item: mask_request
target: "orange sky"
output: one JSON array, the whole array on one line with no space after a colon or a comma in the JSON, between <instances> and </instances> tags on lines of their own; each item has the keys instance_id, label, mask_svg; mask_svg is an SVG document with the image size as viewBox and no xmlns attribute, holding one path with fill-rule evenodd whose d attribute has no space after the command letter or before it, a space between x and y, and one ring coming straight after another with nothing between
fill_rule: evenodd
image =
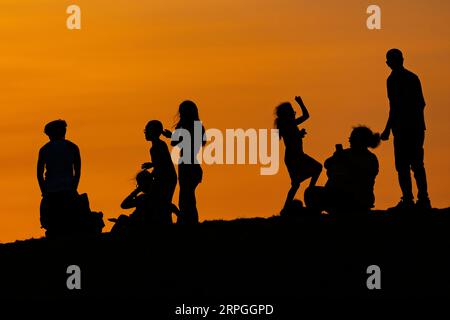
<instances>
[{"instance_id":1,"label":"orange sky","mask_svg":"<svg viewBox=\"0 0 450 320\"><path fill-rule=\"evenodd\" d=\"M168 127L172 126L178 105L184 98L197 101L206 128L272 128L274 106L301 94L312 116L305 126L309 134L305 140L305 151L322 162L330 156L337 142L345 145L352 126L365 123L376 130L383 130L388 109L384 83L389 71L385 65L385 50L399 46L405 53L407 66L421 77L427 104L426 114L427 124L426 159L432 203L437 207L449 207L450 172L448 168L450 157L449 127L450 83L450 3L436 0L419 1L373 1L382 8L382 31L369 31L366 27L368 1L231 0L155 0L151 1L125 0L68 1L56 0L3 0L0 6L0 86L2 90L0 97L0 141L2 148L0 156L0 242L43 236L39 223L40 192L34 175L38 150L47 140L42 131L46 122L62 117L69 123L67 138L78 144L82 152L83 168L79 191L89 193L92 210L105 212L106 219L123 213L118 204L134 187L133 179L141 163L149 160L149 145L144 141L143 128L148 119L160 119ZM202 219L269 216L279 212L290 184L283 162L277 176L259 176L259 166L204 166L204 181L198 188L198 206ZM396 204L400 196L393 164L392 144L388 143L377 149L381 170L376 183L377 209ZM74 2L82 8L82 31L69 31L66 27L66 8ZM325 173L318 182L325 183Z\"/></svg>"}]
</instances>

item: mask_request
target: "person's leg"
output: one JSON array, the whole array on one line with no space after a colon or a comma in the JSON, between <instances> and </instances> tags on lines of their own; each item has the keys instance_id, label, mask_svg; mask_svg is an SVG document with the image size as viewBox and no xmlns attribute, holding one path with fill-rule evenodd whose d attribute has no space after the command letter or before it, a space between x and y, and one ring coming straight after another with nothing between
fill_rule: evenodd
<instances>
[{"instance_id":1,"label":"person's leg","mask_svg":"<svg viewBox=\"0 0 450 320\"><path fill-rule=\"evenodd\" d=\"M196 205L196 201L195 190L197 186L197 184L192 184L188 186L188 190L186 190L186 207L188 214L188 219L189 223L193 224L197 224L199 221L198 213Z\"/></svg>"},{"instance_id":2,"label":"person's leg","mask_svg":"<svg viewBox=\"0 0 450 320\"><path fill-rule=\"evenodd\" d=\"M394 138L394 145L395 165L398 175L398 179L399 183L402 193L402 203L410 205L413 201L412 184L410 172L410 148L409 137L407 136L396 135Z\"/></svg>"},{"instance_id":3,"label":"person's leg","mask_svg":"<svg viewBox=\"0 0 450 320\"><path fill-rule=\"evenodd\" d=\"M424 142L424 132L421 132L414 143L415 147L412 156L412 163L411 167L414 173L415 178L418 191L418 203L423 204L427 207L430 206L428 193L426 173L424 166L424 150L423 146Z\"/></svg>"},{"instance_id":4,"label":"person's leg","mask_svg":"<svg viewBox=\"0 0 450 320\"><path fill-rule=\"evenodd\" d=\"M397 168L398 175L398 179L399 183L402 193L402 199L405 201L413 201L414 197L413 198L412 187L412 181L411 179L410 168L408 167Z\"/></svg>"},{"instance_id":5,"label":"person's leg","mask_svg":"<svg viewBox=\"0 0 450 320\"><path fill-rule=\"evenodd\" d=\"M322 165L322 164L318 162L313 159L314 160L313 167L312 176L310 182L309 187L314 187L316 184L322 171L323 166Z\"/></svg>"},{"instance_id":6,"label":"person's leg","mask_svg":"<svg viewBox=\"0 0 450 320\"><path fill-rule=\"evenodd\" d=\"M193 222L195 223L199 223L199 215L198 210L196 204L196 189L203 179L203 171L200 165L195 165L193 166L194 172L194 176L192 188L192 194L190 200L191 198L192 212Z\"/></svg>"},{"instance_id":7,"label":"person's leg","mask_svg":"<svg viewBox=\"0 0 450 320\"><path fill-rule=\"evenodd\" d=\"M284 209L287 209L292 202L293 202L295 195L297 192L300 186L300 182L294 181L292 181L290 190L288 192L286 200L284 205Z\"/></svg>"},{"instance_id":8,"label":"person's leg","mask_svg":"<svg viewBox=\"0 0 450 320\"><path fill-rule=\"evenodd\" d=\"M172 213L172 205L173 197L176 188L177 182L176 177L175 180L169 183L167 190L167 196L165 199L164 207L168 225L169 224L173 224Z\"/></svg>"},{"instance_id":9,"label":"person's leg","mask_svg":"<svg viewBox=\"0 0 450 320\"><path fill-rule=\"evenodd\" d=\"M187 218L186 214L186 210L187 210L185 202L186 202L186 194L185 196L186 191L186 187L182 182L182 180L180 180L179 183L179 192L178 207L180 212L177 221L177 223L182 224L186 223Z\"/></svg>"},{"instance_id":10,"label":"person's leg","mask_svg":"<svg viewBox=\"0 0 450 320\"><path fill-rule=\"evenodd\" d=\"M195 181L195 177L192 171L196 168L186 165L179 165L179 182L180 188L179 197L180 223L189 224L198 223L198 214L196 208L195 189L198 183Z\"/></svg>"}]
</instances>

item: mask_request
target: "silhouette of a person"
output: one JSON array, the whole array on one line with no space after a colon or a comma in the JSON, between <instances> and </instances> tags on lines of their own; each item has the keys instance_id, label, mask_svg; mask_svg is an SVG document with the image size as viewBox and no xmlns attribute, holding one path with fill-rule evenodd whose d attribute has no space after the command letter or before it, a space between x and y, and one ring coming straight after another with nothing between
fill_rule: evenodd
<instances>
[{"instance_id":1,"label":"silhouette of a person","mask_svg":"<svg viewBox=\"0 0 450 320\"><path fill-rule=\"evenodd\" d=\"M148 122L144 131L146 140L151 142L150 154L152 162L149 162L142 164L142 169L148 169L153 168L155 195L155 210L162 215L162 221L168 224L172 223L171 209L173 196L177 182L177 176L170 152L165 142L160 139L161 134L167 134L167 131L164 131L162 123L156 119Z\"/></svg>"},{"instance_id":2,"label":"silhouette of a person","mask_svg":"<svg viewBox=\"0 0 450 320\"><path fill-rule=\"evenodd\" d=\"M155 183L153 174L146 170L142 170L136 176L136 187L123 201L121 205L121 209L135 209L131 216L121 215L117 218L109 219L109 221L116 223L111 231L112 233L116 233L140 230L146 230L148 227L161 225L167 222L161 214L155 210L155 201L158 201L155 197ZM178 215L178 209L175 205L171 205L171 211Z\"/></svg>"},{"instance_id":3,"label":"silhouette of a person","mask_svg":"<svg viewBox=\"0 0 450 320\"><path fill-rule=\"evenodd\" d=\"M360 126L353 129L349 139L350 144L350 148L344 150L341 145L336 145L336 151L333 156L327 159L324 165L327 170L328 181L324 187L316 187L306 191L305 196L307 206L333 213L359 213L367 211L374 207L375 200L374 191L375 179L379 171L379 164L376 155L369 151L368 148L376 148L380 142L380 135L371 131L370 129L364 126Z\"/></svg>"},{"instance_id":4,"label":"silhouette of a person","mask_svg":"<svg viewBox=\"0 0 450 320\"><path fill-rule=\"evenodd\" d=\"M199 222L199 217L196 202L195 190L202 180L203 172L197 157L201 148L206 142L205 129L201 124L197 106L193 101L187 100L180 103L178 114L179 120L175 127L175 132L182 130L186 130L189 134L190 140L189 142L190 150L184 150L183 141L183 135L180 135L179 139L172 139L171 146L180 146L180 162L178 166L178 176L180 189L179 196L179 204L180 214L178 223L183 224L195 224ZM198 133L195 132L195 125L201 126L201 131ZM188 157L184 157L187 152L189 152Z\"/></svg>"},{"instance_id":5,"label":"silhouette of a person","mask_svg":"<svg viewBox=\"0 0 450 320\"><path fill-rule=\"evenodd\" d=\"M394 144L395 164L402 193L402 198L395 208L400 209L409 209L414 207L414 199L410 171L413 170L418 190L418 200L415 207L427 209L432 207L428 195L426 174L424 166L424 153L425 125L424 114L425 102L422 91L421 83L417 75L404 68L403 64L404 60L402 52L397 49L392 49L387 52L387 65L393 70L387 80L387 91L390 104L390 109L389 116L386 127L380 138L385 141L389 139L391 130L394 137Z\"/></svg>"},{"instance_id":6,"label":"silhouette of a person","mask_svg":"<svg viewBox=\"0 0 450 320\"><path fill-rule=\"evenodd\" d=\"M311 178L309 187L314 187L322 170L322 165L316 160L304 153L303 146L303 139L306 134L305 129L299 130L298 126L304 122L310 117L307 109L301 98L297 96L295 99L302 111L302 116L295 118L296 113L289 102L282 103L275 110L276 117L275 126L279 131L280 136L283 140L285 145L285 154L284 161L288 170L291 181L291 186L286 199L282 213L289 208L294 199L295 195L299 188L301 183L309 178Z\"/></svg>"},{"instance_id":7,"label":"silhouette of a person","mask_svg":"<svg viewBox=\"0 0 450 320\"><path fill-rule=\"evenodd\" d=\"M143 170L136 175L136 189L131 192L123 201L121 205L121 209L128 209L135 208L135 210L130 216L130 218L138 222L139 221L143 222L143 220L158 220L158 215L152 215L151 208L152 199L151 198L152 190L154 193L154 179L153 174L146 170Z\"/></svg>"},{"instance_id":8,"label":"silhouette of a person","mask_svg":"<svg viewBox=\"0 0 450 320\"><path fill-rule=\"evenodd\" d=\"M51 140L40 149L37 167L37 178L43 199L41 203L41 226L47 230L62 227L66 224L65 220L73 208L73 204L77 195L77 190L81 174L81 158L79 148L72 142L65 139L67 125L64 120L56 120L46 124L44 131L49 138Z\"/></svg>"}]
</instances>

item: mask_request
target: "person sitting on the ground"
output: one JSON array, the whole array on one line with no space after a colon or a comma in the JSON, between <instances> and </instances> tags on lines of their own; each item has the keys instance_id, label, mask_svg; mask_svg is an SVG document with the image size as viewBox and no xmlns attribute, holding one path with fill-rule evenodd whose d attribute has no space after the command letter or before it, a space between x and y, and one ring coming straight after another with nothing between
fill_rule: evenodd
<instances>
[{"instance_id":1,"label":"person sitting on the ground","mask_svg":"<svg viewBox=\"0 0 450 320\"><path fill-rule=\"evenodd\" d=\"M142 230L152 226L165 224L165 220L157 210L155 210L155 183L153 174L146 170L143 170L137 174L136 179L137 186L123 201L121 205L121 209L129 209L136 208L130 216L122 215L117 218L108 219L115 224L110 232L116 233L133 230ZM171 213L179 214L178 208L172 204L171 209Z\"/></svg>"},{"instance_id":2,"label":"person sitting on the ground","mask_svg":"<svg viewBox=\"0 0 450 320\"><path fill-rule=\"evenodd\" d=\"M380 142L380 134L372 132L368 127L360 126L353 129L349 140L350 144L350 148L343 150L341 145L337 145L336 152L330 158L325 161L325 167L327 171L328 180L325 187L315 187L305 193L306 206L320 210L324 210L330 213L345 212L367 212L374 207L375 200L374 191L375 179L379 170L379 164L376 155L369 151L368 148L376 148Z\"/></svg>"}]
</instances>

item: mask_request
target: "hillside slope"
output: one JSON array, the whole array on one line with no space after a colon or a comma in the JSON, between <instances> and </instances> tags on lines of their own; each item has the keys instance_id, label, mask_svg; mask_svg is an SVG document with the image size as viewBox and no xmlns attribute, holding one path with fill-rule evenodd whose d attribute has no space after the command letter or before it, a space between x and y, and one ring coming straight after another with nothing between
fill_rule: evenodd
<instances>
[{"instance_id":1,"label":"hillside slope","mask_svg":"<svg viewBox=\"0 0 450 320\"><path fill-rule=\"evenodd\" d=\"M96 238L50 240L45 238L0 245L0 298L17 299L56 299L67 301L105 299L169 301L220 301L231 300L262 301L321 297L336 298L355 297L365 299L450 296L450 262L448 251L450 244L450 208L426 213L421 212L389 214L385 212L374 212L357 220L344 221L325 216L309 217L300 215L289 218L278 217L206 222L194 227L173 226L151 230L146 235L126 238L114 238L109 233ZM381 267L382 290L367 290L367 268L370 264ZM81 290L68 290L66 285L68 265L78 265L81 269Z\"/></svg>"}]
</instances>

